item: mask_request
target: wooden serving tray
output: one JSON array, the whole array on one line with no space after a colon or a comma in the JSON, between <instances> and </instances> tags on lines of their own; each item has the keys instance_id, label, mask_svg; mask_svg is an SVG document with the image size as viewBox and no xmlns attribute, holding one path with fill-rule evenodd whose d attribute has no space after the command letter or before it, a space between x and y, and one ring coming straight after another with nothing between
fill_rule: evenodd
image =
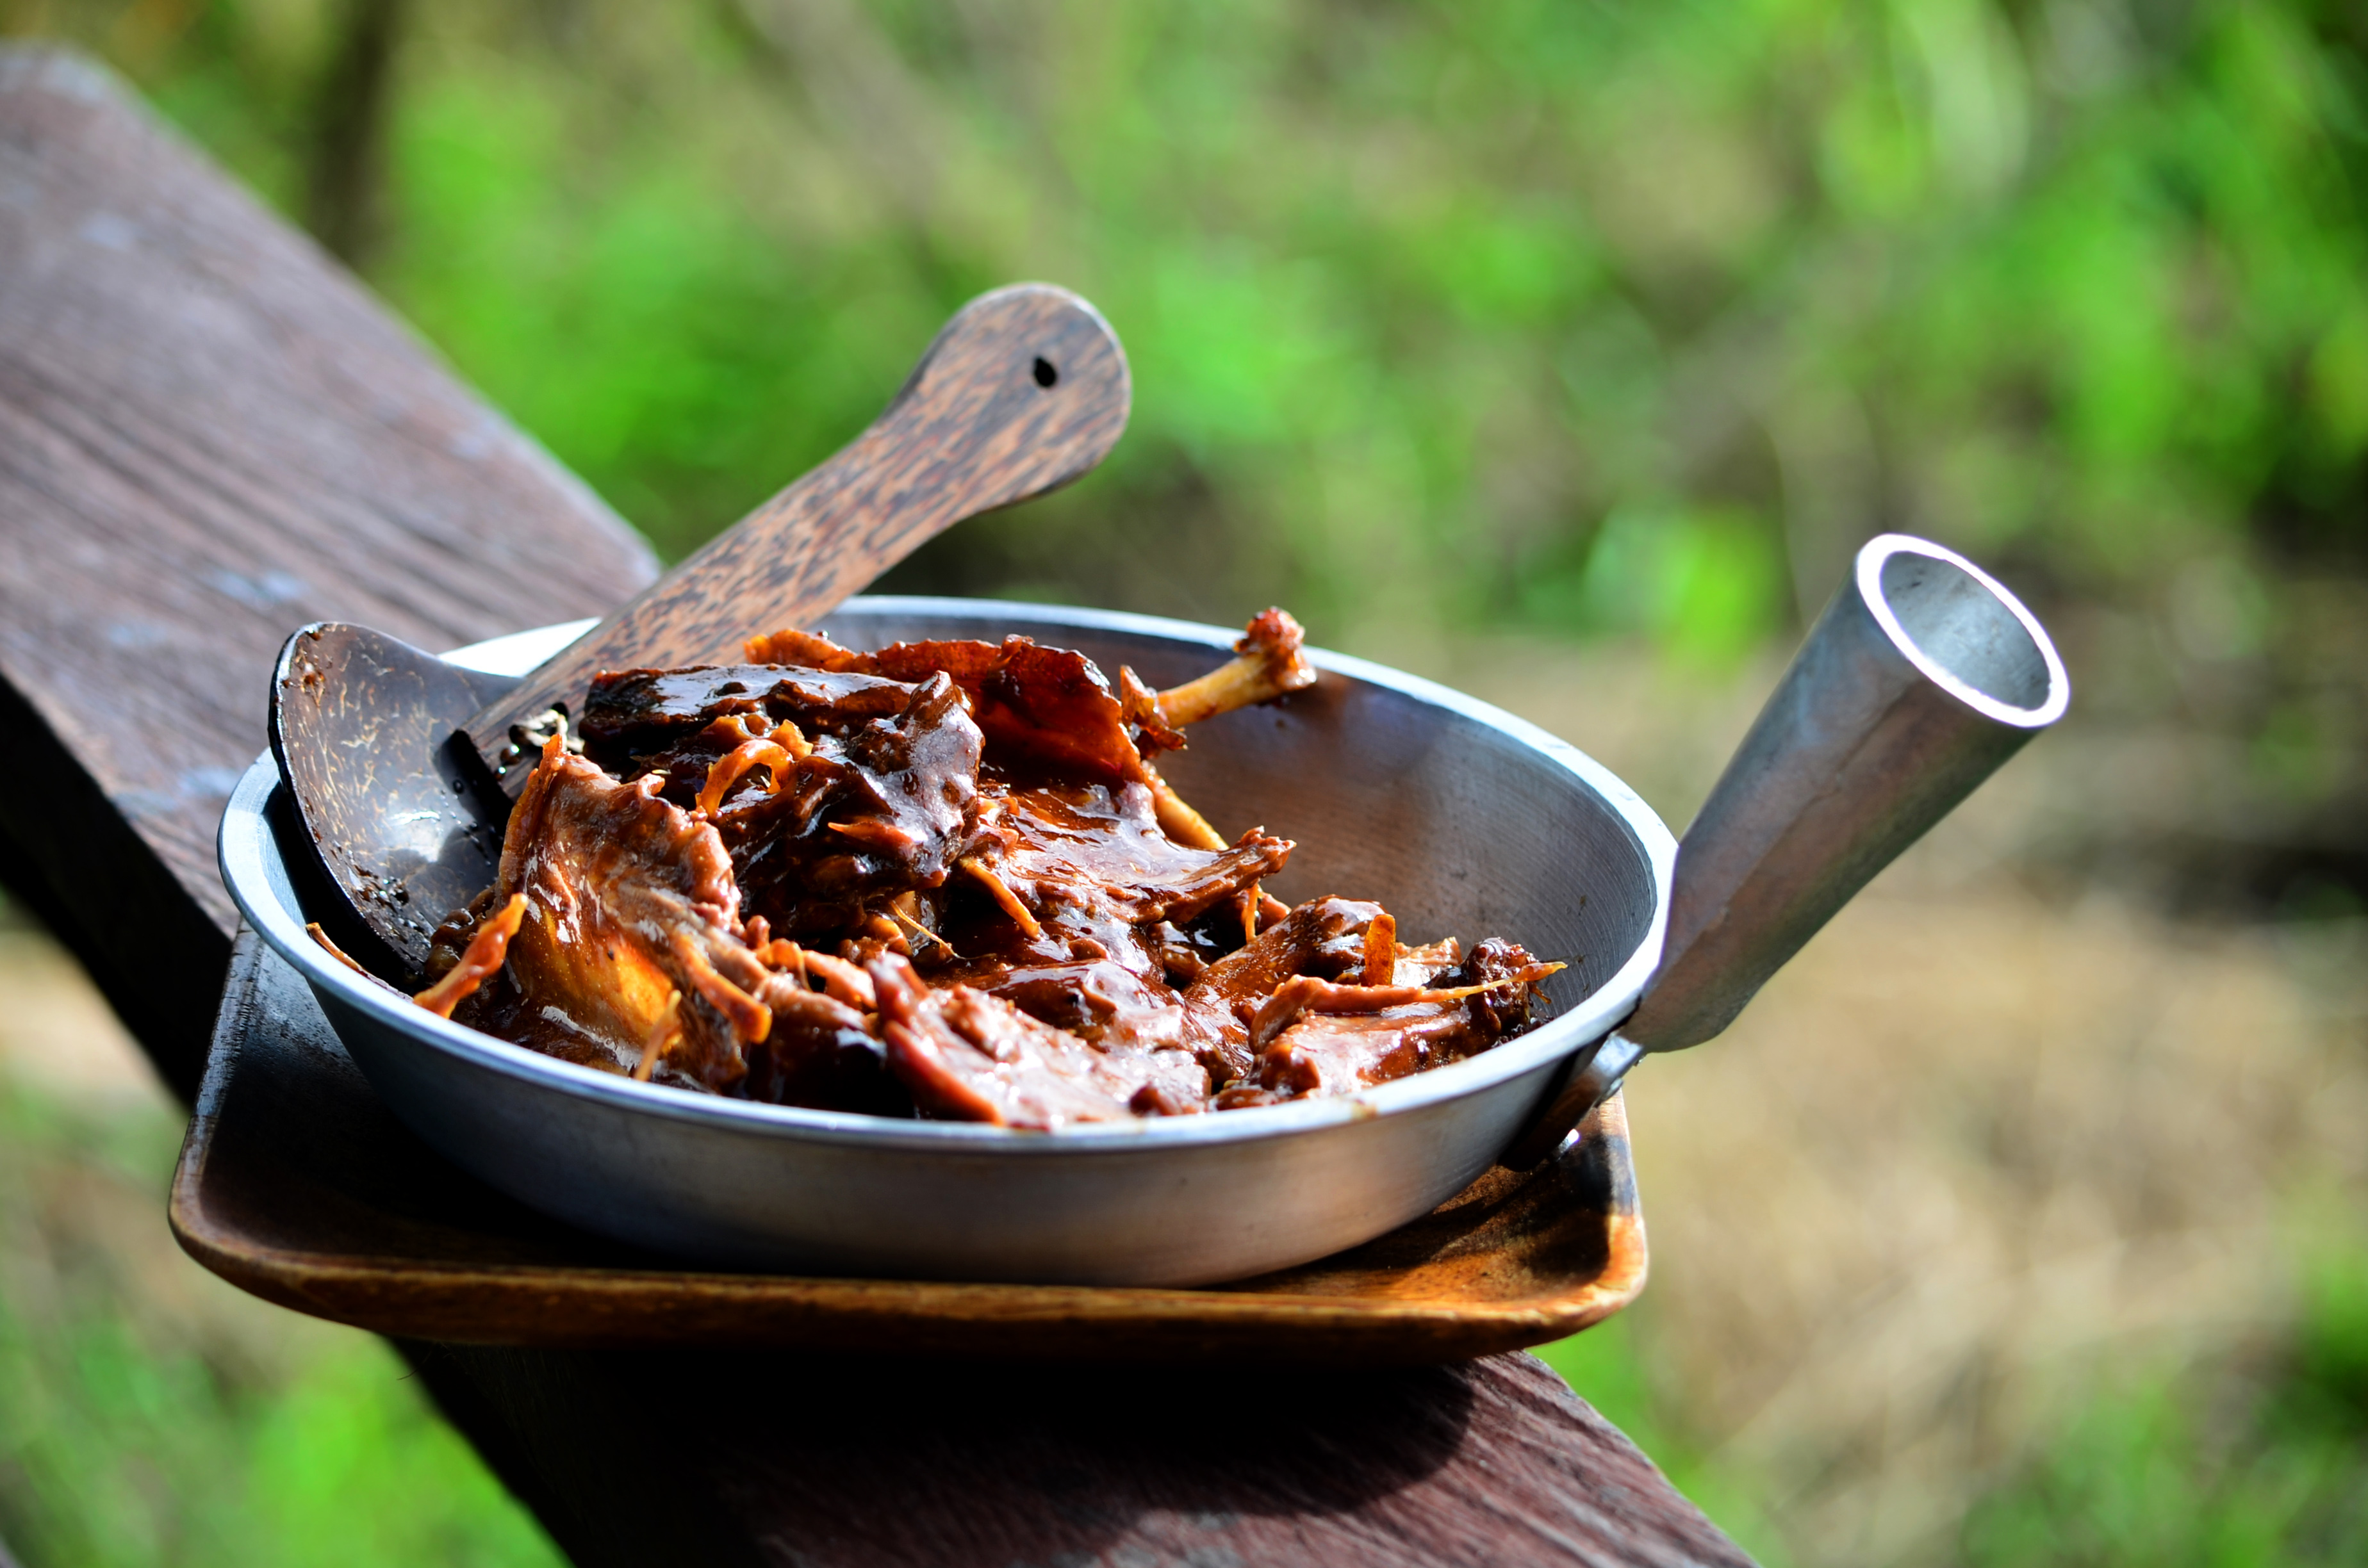
<instances>
[{"instance_id":1,"label":"wooden serving tray","mask_svg":"<svg viewBox=\"0 0 2368 1568\"><path fill-rule=\"evenodd\" d=\"M952 1355L1146 1360L1248 1358L1358 1364L1442 1362L1543 1343L1599 1323L1634 1300L1646 1278L1646 1247L1621 1103L1604 1105L1563 1155L1526 1178L1497 1168L1434 1212L1372 1243L1308 1266L1212 1289L1132 1289L949 1283L692 1271L541 1216L459 1171L407 1131L376 1098L295 971L245 929L238 940L200 1094L173 1183L169 1213L175 1233L190 1255L230 1282L278 1304L397 1337L487 1345L610 1346L703 1343Z\"/></svg>"}]
</instances>

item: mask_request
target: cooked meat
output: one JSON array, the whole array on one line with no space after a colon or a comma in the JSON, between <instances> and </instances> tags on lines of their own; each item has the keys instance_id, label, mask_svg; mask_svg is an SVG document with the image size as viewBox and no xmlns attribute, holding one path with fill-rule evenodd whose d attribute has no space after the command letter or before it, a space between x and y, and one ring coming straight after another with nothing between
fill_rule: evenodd
<instances>
[{"instance_id":1,"label":"cooked meat","mask_svg":"<svg viewBox=\"0 0 2368 1568\"><path fill-rule=\"evenodd\" d=\"M841 731L868 721L901 713L912 699L910 684L861 674L766 665L739 665L603 673L593 680L578 728L588 756L621 775L644 771L642 759L673 747L693 732L729 717L761 715L771 723L794 722L807 733Z\"/></svg>"},{"instance_id":2,"label":"cooked meat","mask_svg":"<svg viewBox=\"0 0 2368 1568\"><path fill-rule=\"evenodd\" d=\"M767 793L745 787L712 816L732 858L748 913L766 918L774 931L803 937L834 932L860 923L866 908L915 889L939 889L975 834L982 737L958 688L942 674L909 687L906 705L893 717L871 718L841 735L820 735L776 791Z\"/></svg>"},{"instance_id":3,"label":"cooked meat","mask_svg":"<svg viewBox=\"0 0 2368 1568\"><path fill-rule=\"evenodd\" d=\"M1208 1075L1188 1052L1171 1048L1107 1047L1089 1043L967 985L925 986L910 965L891 955L871 965L890 1063L920 1108L940 1117L1045 1130L1071 1122L1122 1119L1133 1116L1180 1114L1202 1110L1209 1095Z\"/></svg>"},{"instance_id":4,"label":"cooked meat","mask_svg":"<svg viewBox=\"0 0 2368 1568\"><path fill-rule=\"evenodd\" d=\"M638 782L654 778L662 796L712 821L728 852L745 911L780 934L803 937L860 925L869 906L911 890L940 887L971 835L983 739L962 689L945 673L923 671L910 683L863 673L746 665L602 675L594 684L584 723L587 756Z\"/></svg>"},{"instance_id":5,"label":"cooked meat","mask_svg":"<svg viewBox=\"0 0 2368 1568\"><path fill-rule=\"evenodd\" d=\"M727 1089L746 1075L743 1040L764 1038L770 1016L750 992L767 974L738 936L738 891L716 831L658 797L653 778L625 785L584 757L568 756L553 736L513 811L500 863L496 900L525 897L524 917L508 947L506 971L520 1021L541 1037L568 1036L574 1057L631 1072L649 1057L712 1089Z\"/></svg>"},{"instance_id":6,"label":"cooked meat","mask_svg":"<svg viewBox=\"0 0 2368 1568\"><path fill-rule=\"evenodd\" d=\"M522 894L514 894L503 907L474 923L466 946L451 966L412 999L420 1006L450 1019L455 1008L500 971L506 962L508 944L519 928L528 902ZM335 947L316 923L309 926L316 940L350 967L360 968Z\"/></svg>"},{"instance_id":7,"label":"cooked meat","mask_svg":"<svg viewBox=\"0 0 2368 1568\"><path fill-rule=\"evenodd\" d=\"M1213 852L1176 845L1156 825L1150 792L1141 784L1049 786L1013 790L989 783L981 811L981 851L963 864L989 896L957 905L944 929L960 959L931 969L933 980L964 983L998 996L1047 1022L1098 1042L1175 1045L1203 1031L1190 1030L1169 976L1186 964L1196 973L1204 962L1180 941L1179 928L1237 899L1282 867L1292 845L1253 831L1230 849Z\"/></svg>"},{"instance_id":8,"label":"cooked meat","mask_svg":"<svg viewBox=\"0 0 2368 1568\"><path fill-rule=\"evenodd\" d=\"M1379 904L1328 896L1304 903L1247 945L1213 964L1189 987L1184 999L1204 1057L1221 1064L1211 1069L1223 1084L1252 1075L1256 1060L1249 1035L1258 1010L1275 991L1297 975L1336 979L1356 967L1361 974L1365 934L1372 925L1388 916Z\"/></svg>"},{"instance_id":9,"label":"cooked meat","mask_svg":"<svg viewBox=\"0 0 2368 1568\"><path fill-rule=\"evenodd\" d=\"M773 1012L770 1028L764 1041L747 1046L748 1073L739 1087L745 1097L783 1105L907 1117L915 1111L911 1096L889 1069L884 1045L865 1012L833 995L775 980L765 994Z\"/></svg>"},{"instance_id":10,"label":"cooked meat","mask_svg":"<svg viewBox=\"0 0 2368 1568\"><path fill-rule=\"evenodd\" d=\"M1099 670L1080 653L1041 645L1015 635L1000 644L962 641L897 643L869 653L853 653L809 632L780 632L749 641L748 656L815 663L824 671L916 682L942 673L962 687L1002 767L1034 769L1055 778L1076 774L1105 784L1144 780L1143 765L1121 706Z\"/></svg>"},{"instance_id":11,"label":"cooked meat","mask_svg":"<svg viewBox=\"0 0 2368 1568\"><path fill-rule=\"evenodd\" d=\"M1006 885L1051 907L1094 907L1133 923L1190 921L1219 903L1237 896L1281 869L1293 846L1254 828L1229 848L1214 852L1178 846L1158 829L1149 790L1139 783L1121 786L1044 786L993 793L987 822L996 839L987 862Z\"/></svg>"},{"instance_id":12,"label":"cooked meat","mask_svg":"<svg viewBox=\"0 0 2368 1568\"><path fill-rule=\"evenodd\" d=\"M1483 943L1468 963L1416 983L1342 984L1303 974L1285 982L1260 1006L1251 1023L1250 1043L1257 1051L1255 1081L1229 1088L1219 1101L1221 1109L1310 1095L1348 1093L1462 1059L1490 1048L1526 1018L1534 986L1560 966L1537 963L1516 946L1493 939Z\"/></svg>"},{"instance_id":13,"label":"cooked meat","mask_svg":"<svg viewBox=\"0 0 2368 1568\"><path fill-rule=\"evenodd\" d=\"M499 987L461 1003L464 1019L586 1064L723 1093L753 1093L780 1103L899 1105L880 1051L861 1015L808 989L798 974L768 964L747 940L728 859L715 828L658 797L653 778L623 784L584 757L568 756L554 736L521 795L508 824L495 899L514 926ZM456 926L449 935L479 953L480 933Z\"/></svg>"},{"instance_id":14,"label":"cooked meat","mask_svg":"<svg viewBox=\"0 0 2368 1568\"><path fill-rule=\"evenodd\" d=\"M908 642L861 653L799 631L753 639L744 665L601 675L583 708L581 756L553 738L512 814L496 885L441 932L423 1005L567 1059L672 1085L825 1108L970 1119L1035 1129L1347 1093L1481 1051L1524 1027L1549 965L1502 941L1406 947L1380 904L1326 896L1288 910L1262 892L1293 846L1255 827L1229 843L1165 784L1147 757L1182 744L1184 725L1312 681L1296 621L1276 609L1255 619L1230 665L1165 693L1121 669L1118 693L1084 654L1027 641Z\"/></svg>"}]
</instances>

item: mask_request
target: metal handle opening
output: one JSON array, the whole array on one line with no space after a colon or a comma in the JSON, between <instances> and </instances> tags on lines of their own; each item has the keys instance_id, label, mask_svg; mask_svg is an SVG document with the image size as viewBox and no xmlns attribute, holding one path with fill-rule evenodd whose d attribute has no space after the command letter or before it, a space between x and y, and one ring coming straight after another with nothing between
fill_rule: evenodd
<instances>
[{"instance_id":1,"label":"metal handle opening","mask_svg":"<svg viewBox=\"0 0 2368 1568\"><path fill-rule=\"evenodd\" d=\"M2042 729L2062 716L2069 699L2069 683L2059 656L2036 618L2002 585L1970 562L1938 545L1907 536L1888 533L1869 542L1861 551L1854 569L1860 593L1875 621L1903 655L1931 681L1989 719L2027 730Z\"/></svg>"}]
</instances>

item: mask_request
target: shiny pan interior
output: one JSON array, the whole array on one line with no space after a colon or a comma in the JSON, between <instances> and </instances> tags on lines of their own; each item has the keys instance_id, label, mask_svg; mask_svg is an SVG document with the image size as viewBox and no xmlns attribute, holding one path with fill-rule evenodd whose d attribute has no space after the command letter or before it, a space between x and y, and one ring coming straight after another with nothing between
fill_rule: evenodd
<instances>
[{"instance_id":1,"label":"shiny pan interior","mask_svg":"<svg viewBox=\"0 0 2368 1568\"><path fill-rule=\"evenodd\" d=\"M704 1264L842 1275L1121 1285L1191 1285L1308 1262L1392 1230L1460 1190L1493 1164L1576 1051L1599 1039L1631 1008L1659 957L1676 845L1657 816L1615 776L1565 742L1463 694L1360 660L1310 650L1324 677L1311 690L1195 726L1190 748L1161 762L1179 793L1229 835L1260 824L1299 846L1269 890L1288 903L1331 893L1382 901L1408 941L1504 936L1571 966L1548 983L1550 1020L1480 1056L1337 1099L1042 1132L791 1108L656 1087L552 1059L438 1017L346 970L310 941L267 806L279 778L268 755L250 769L229 804L219 846L223 878L250 923L310 983L349 1052L393 1111L443 1155L520 1200L588 1229ZM995 601L861 597L823 623L841 643L864 649L900 640L1025 636L1082 650L1112 674L1124 663L1159 687L1197 676L1229 656L1235 631L1150 618ZM522 634L448 655L473 667L517 675L585 629L580 625Z\"/></svg>"}]
</instances>

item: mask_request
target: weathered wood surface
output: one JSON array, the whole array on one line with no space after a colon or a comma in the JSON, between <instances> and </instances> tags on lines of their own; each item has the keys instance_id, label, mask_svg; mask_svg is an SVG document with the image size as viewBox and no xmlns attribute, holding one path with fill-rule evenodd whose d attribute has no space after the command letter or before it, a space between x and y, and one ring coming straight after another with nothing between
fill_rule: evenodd
<instances>
[{"instance_id":1,"label":"weathered wood surface","mask_svg":"<svg viewBox=\"0 0 2368 1568\"><path fill-rule=\"evenodd\" d=\"M532 1415L522 1459L550 1483L552 1508L573 1519L599 1520L621 1485L646 1486L655 1500L633 1537L566 1546L583 1563L794 1564L802 1568L955 1568L959 1565L1353 1565L1372 1568L1443 1564L1736 1564L1748 1561L1672 1493L1648 1460L1532 1358L1514 1356L1385 1375L1241 1369L1224 1374L1110 1367L1054 1377L1026 1364L610 1352L596 1382L578 1374L585 1353L439 1350L429 1375L463 1375L493 1408ZM587 1463L574 1432L604 1431L620 1445L604 1463ZM712 1413L693 1441L677 1425L686 1403Z\"/></svg>"},{"instance_id":2,"label":"weathered wood surface","mask_svg":"<svg viewBox=\"0 0 2368 1568\"><path fill-rule=\"evenodd\" d=\"M1130 371L1116 336L1088 303L1058 288L1031 283L998 290L966 305L928 347L887 410L842 450L760 506L464 726L484 761L514 797L527 777L512 731L557 704L577 712L591 677L600 670L728 662L753 631L808 626L952 523L1067 484L1099 463L1123 433L1131 404Z\"/></svg>"},{"instance_id":3,"label":"weathered wood surface","mask_svg":"<svg viewBox=\"0 0 2368 1568\"><path fill-rule=\"evenodd\" d=\"M649 551L592 494L477 397L348 277L86 64L43 50L0 52L0 671L9 766L0 769L0 808L17 885L54 918L184 1095L194 1091L234 915L212 868L214 829L235 775L265 745L266 670L286 633L305 620L347 618L438 650L533 624L605 612L655 575Z\"/></svg>"},{"instance_id":4,"label":"weathered wood surface","mask_svg":"<svg viewBox=\"0 0 2368 1568\"><path fill-rule=\"evenodd\" d=\"M1629 1302L1643 1286L1647 1256L1622 1108L1615 1097L1588 1124L1587 1139L1526 1179L1494 1170L1436 1213L1335 1258L1212 1290L817 1278L698 1271L602 1240L532 1213L438 1158L393 1119L359 1075L298 973L248 934L242 935L208 1071L172 1190L171 1219L183 1245L222 1277L279 1304L396 1335L482 1344L580 1347L700 1344L1065 1359L1362 1365L1435 1363L1554 1340L1600 1321Z\"/></svg>"},{"instance_id":5,"label":"weathered wood surface","mask_svg":"<svg viewBox=\"0 0 2368 1568\"><path fill-rule=\"evenodd\" d=\"M613 606L649 579L649 558L598 503L462 389L368 297L89 68L46 53L0 52L0 676L11 767L0 770L0 871L45 910L186 1093L225 975L233 928L210 859L213 823L235 772L261 749L266 681L279 638L304 619L352 618L432 647ZM530 1351L431 1346L404 1346L430 1392L582 1563L1737 1562L1745 1560L1629 1445L1526 1357L1338 1381L1264 1372L1224 1378L740 1353Z\"/></svg>"}]
</instances>

